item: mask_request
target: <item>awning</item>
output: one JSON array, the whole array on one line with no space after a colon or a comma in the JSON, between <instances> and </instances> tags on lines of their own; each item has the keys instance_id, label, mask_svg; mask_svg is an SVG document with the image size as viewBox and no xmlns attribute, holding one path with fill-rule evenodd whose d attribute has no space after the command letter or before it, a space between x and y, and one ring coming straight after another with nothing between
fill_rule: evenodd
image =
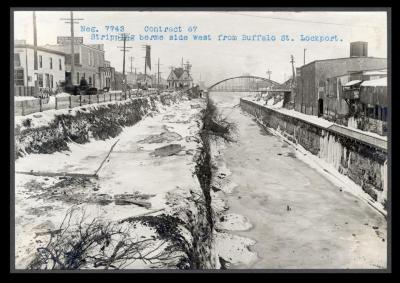
<instances>
[{"instance_id":1,"label":"awning","mask_svg":"<svg viewBox=\"0 0 400 283\"><path fill-rule=\"evenodd\" d=\"M348 87L346 86L351 86L355 85L362 82L360 81L362 80L353 80L351 81L350 81L343 85L343 86Z\"/></svg>"},{"instance_id":2,"label":"awning","mask_svg":"<svg viewBox=\"0 0 400 283\"><path fill-rule=\"evenodd\" d=\"M387 77L373 80L364 81L361 85L363 87L376 87L380 86L385 87L387 86Z\"/></svg>"}]
</instances>

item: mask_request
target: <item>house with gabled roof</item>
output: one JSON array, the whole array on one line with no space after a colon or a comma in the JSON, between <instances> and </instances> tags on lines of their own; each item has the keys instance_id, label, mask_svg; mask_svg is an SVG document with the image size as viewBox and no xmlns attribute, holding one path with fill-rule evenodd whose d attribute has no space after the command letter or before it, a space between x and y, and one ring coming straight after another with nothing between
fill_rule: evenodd
<instances>
[{"instance_id":1,"label":"house with gabled roof","mask_svg":"<svg viewBox=\"0 0 400 283\"><path fill-rule=\"evenodd\" d=\"M193 86L193 79L190 74L188 70L189 69L179 68L173 68L170 73L167 79L168 84L168 88L172 89L181 88L189 88Z\"/></svg>"}]
</instances>

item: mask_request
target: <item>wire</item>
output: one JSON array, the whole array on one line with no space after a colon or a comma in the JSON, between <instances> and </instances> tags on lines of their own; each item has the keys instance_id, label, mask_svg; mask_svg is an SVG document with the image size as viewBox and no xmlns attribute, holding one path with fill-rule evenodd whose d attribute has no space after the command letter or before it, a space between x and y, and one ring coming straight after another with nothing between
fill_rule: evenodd
<instances>
[{"instance_id":1,"label":"wire","mask_svg":"<svg viewBox=\"0 0 400 283\"><path fill-rule=\"evenodd\" d=\"M263 18L269 19L286 21L299 22L307 23L322 24L332 25L345 26L357 27L366 28L370 28L383 29L383 27L374 26L360 25L356 25L346 24L327 22L313 21L301 20L285 18L276 17L266 16L251 15L247 14L228 12L216 12L219 13L223 13L233 15L238 15L250 17Z\"/></svg>"}]
</instances>

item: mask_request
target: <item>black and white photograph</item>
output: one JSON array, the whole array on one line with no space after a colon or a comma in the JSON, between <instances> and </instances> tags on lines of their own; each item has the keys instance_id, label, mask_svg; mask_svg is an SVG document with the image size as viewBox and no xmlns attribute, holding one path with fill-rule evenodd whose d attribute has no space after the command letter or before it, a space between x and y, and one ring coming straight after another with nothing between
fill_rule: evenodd
<instances>
[{"instance_id":1,"label":"black and white photograph","mask_svg":"<svg viewBox=\"0 0 400 283\"><path fill-rule=\"evenodd\" d=\"M226 273L235 272L333 271L390 272L391 222L390 142L391 132L391 71L390 50L391 10L387 8L317 9L203 9L73 8L10 8L11 26L11 123L13 142L11 149L11 271L16 273L105 271L112 272L204 271Z\"/></svg>"}]
</instances>

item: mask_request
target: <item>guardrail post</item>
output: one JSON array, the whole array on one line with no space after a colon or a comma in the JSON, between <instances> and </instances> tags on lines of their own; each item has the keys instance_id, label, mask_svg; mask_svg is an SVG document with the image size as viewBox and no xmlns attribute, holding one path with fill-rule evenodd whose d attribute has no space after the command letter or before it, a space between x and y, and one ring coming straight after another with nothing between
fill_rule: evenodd
<instances>
[{"instance_id":1,"label":"guardrail post","mask_svg":"<svg viewBox=\"0 0 400 283\"><path fill-rule=\"evenodd\" d=\"M57 105L58 107L57 102L58 104L57 98L55 95L55 108L57 111Z\"/></svg>"},{"instance_id":2,"label":"guardrail post","mask_svg":"<svg viewBox=\"0 0 400 283\"><path fill-rule=\"evenodd\" d=\"M89 106L91 103L91 95L89 93L88 97L89 95Z\"/></svg>"},{"instance_id":3,"label":"guardrail post","mask_svg":"<svg viewBox=\"0 0 400 283\"><path fill-rule=\"evenodd\" d=\"M96 94L97 99L97 103L99 103L99 94Z\"/></svg>"},{"instance_id":4,"label":"guardrail post","mask_svg":"<svg viewBox=\"0 0 400 283\"><path fill-rule=\"evenodd\" d=\"M39 98L39 112L42 112L42 98Z\"/></svg>"},{"instance_id":5,"label":"guardrail post","mask_svg":"<svg viewBox=\"0 0 400 283\"><path fill-rule=\"evenodd\" d=\"M81 100L82 100L82 96L80 95L79 94L80 100L79 98L80 106L82 105Z\"/></svg>"},{"instance_id":6,"label":"guardrail post","mask_svg":"<svg viewBox=\"0 0 400 283\"><path fill-rule=\"evenodd\" d=\"M71 110L72 107L71 96L69 96L69 107Z\"/></svg>"}]
</instances>

